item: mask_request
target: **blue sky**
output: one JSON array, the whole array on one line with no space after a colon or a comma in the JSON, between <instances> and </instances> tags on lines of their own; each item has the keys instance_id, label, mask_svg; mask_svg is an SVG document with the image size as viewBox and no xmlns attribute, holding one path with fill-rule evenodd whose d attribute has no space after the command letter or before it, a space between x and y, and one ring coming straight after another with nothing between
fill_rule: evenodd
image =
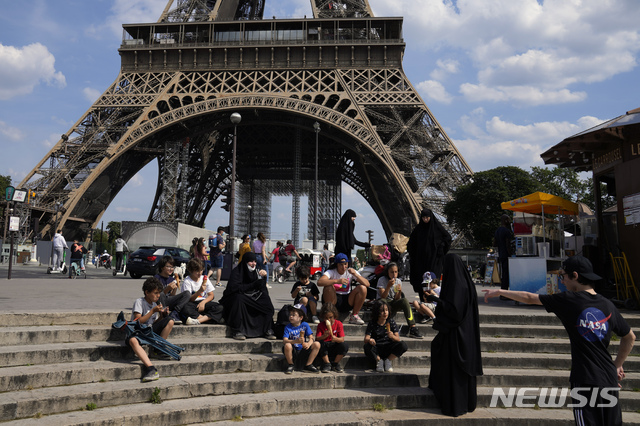
<instances>
[{"instance_id":1,"label":"blue sky","mask_svg":"<svg viewBox=\"0 0 640 426\"><path fill-rule=\"evenodd\" d=\"M458 0L369 0L375 16L403 16L406 47L404 69L413 85L475 172L509 164L525 168L543 165L539 154L564 138L640 106L638 60L640 45L640 9L635 0ZM119 69L118 47L122 37L121 23L156 21L167 3L163 0L22 0L18 2L3 1L0 19L0 147L0 175L10 175L16 183L24 178L115 79ZM119 193L102 220L146 220L156 186L155 164L140 173ZM349 187L343 184L343 209L352 208L358 213L356 236L365 240L367 228L374 230L374 241L382 244L384 232L369 205ZM312 15L309 0L266 0L265 17L299 17ZM278 199L279 208L271 229L280 238L290 231L290 199ZM228 222L228 214L215 205L206 222L208 229ZM302 211L303 234L306 230L306 211Z\"/></svg>"}]
</instances>

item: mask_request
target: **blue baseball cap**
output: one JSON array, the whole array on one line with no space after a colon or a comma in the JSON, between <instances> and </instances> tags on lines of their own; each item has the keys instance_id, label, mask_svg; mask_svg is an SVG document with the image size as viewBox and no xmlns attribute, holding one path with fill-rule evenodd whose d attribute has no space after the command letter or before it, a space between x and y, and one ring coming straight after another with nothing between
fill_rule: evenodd
<instances>
[{"instance_id":1,"label":"blue baseball cap","mask_svg":"<svg viewBox=\"0 0 640 426\"><path fill-rule=\"evenodd\" d=\"M336 255L334 261L336 263L348 263L348 259L345 253L340 253Z\"/></svg>"}]
</instances>

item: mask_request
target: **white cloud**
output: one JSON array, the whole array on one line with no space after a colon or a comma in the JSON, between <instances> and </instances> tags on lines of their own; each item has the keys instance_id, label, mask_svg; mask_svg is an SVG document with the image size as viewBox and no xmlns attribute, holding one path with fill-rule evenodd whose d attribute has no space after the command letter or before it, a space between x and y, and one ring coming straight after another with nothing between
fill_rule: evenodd
<instances>
[{"instance_id":1,"label":"white cloud","mask_svg":"<svg viewBox=\"0 0 640 426\"><path fill-rule=\"evenodd\" d=\"M505 165L513 165L527 169L533 165L544 165L539 155L553 145L567 137L598 124L604 121L595 117L587 116L579 118L575 123L564 121L558 121L538 122L530 124L518 124L506 121L495 116L488 120L484 119L482 110L475 110L471 114L460 117L459 124L467 138L452 141L475 172Z\"/></svg>"},{"instance_id":2,"label":"white cloud","mask_svg":"<svg viewBox=\"0 0 640 426\"><path fill-rule=\"evenodd\" d=\"M442 56L442 52L468 58L471 62L460 67L459 71L467 81L460 82L461 92L469 101L476 102L486 100L527 105L557 104L585 100L584 94L569 86L601 82L637 67L640 48L640 33L637 23L640 19L640 9L634 0L605 1L597 0L549 0L542 2L535 0L396 0L392 2L381 0L370 0L380 16L405 16L404 38L412 40L413 47ZM430 77L434 80L442 80L446 74L446 67L439 65Z\"/></svg>"},{"instance_id":3,"label":"white cloud","mask_svg":"<svg viewBox=\"0 0 640 426\"><path fill-rule=\"evenodd\" d=\"M0 100L7 100L14 97L31 93L37 85L42 82L62 88L66 86L65 76L55 69L55 58L46 47L39 43L35 43L19 48L0 44Z\"/></svg>"},{"instance_id":4,"label":"white cloud","mask_svg":"<svg viewBox=\"0 0 640 426\"><path fill-rule=\"evenodd\" d=\"M83 89L83 91L84 97L93 104L97 99L101 96L102 92L96 89L87 87Z\"/></svg>"},{"instance_id":5,"label":"white cloud","mask_svg":"<svg viewBox=\"0 0 640 426\"><path fill-rule=\"evenodd\" d=\"M11 168L9 168L6 174L10 176L12 181L12 185L16 185L19 183L27 176L27 172L23 170L18 170Z\"/></svg>"},{"instance_id":6,"label":"white cloud","mask_svg":"<svg viewBox=\"0 0 640 426\"><path fill-rule=\"evenodd\" d=\"M554 90L545 90L540 88L529 86L500 86L490 87L483 84L478 85L467 83L460 85L460 91L470 102L482 102L486 101L495 102L511 102L530 106L567 103L572 102L579 102L585 100L587 96L586 92L572 92L568 89Z\"/></svg>"},{"instance_id":7,"label":"white cloud","mask_svg":"<svg viewBox=\"0 0 640 426\"><path fill-rule=\"evenodd\" d=\"M134 187L138 187L143 185L144 183L144 179L141 173L140 172L132 177L128 183L128 184Z\"/></svg>"},{"instance_id":8,"label":"white cloud","mask_svg":"<svg viewBox=\"0 0 640 426\"><path fill-rule=\"evenodd\" d=\"M87 29L87 34L97 38L102 38L103 32L108 31L109 35L113 35L119 38L122 36L122 24L129 23L144 23L157 22L166 6L166 2L154 0L137 0L133 2L130 0L115 0L111 9L112 14L108 16L103 24L99 26L92 26Z\"/></svg>"},{"instance_id":9,"label":"white cloud","mask_svg":"<svg viewBox=\"0 0 640 426\"><path fill-rule=\"evenodd\" d=\"M432 80L429 80L418 83L416 87L419 93L424 97L428 99L446 104L450 104L453 100L453 96L447 92L444 86L440 83L436 81Z\"/></svg>"},{"instance_id":10,"label":"white cloud","mask_svg":"<svg viewBox=\"0 0 640 426\"><path fill-rule=\"evenodd\" d=\"M128 207L118 206L114 209L119 213L141 213L142 211L143 210L137 207Z\"/></svg>"},{"instance_id":11,"label":"white cloud","mask_svg":"<svg viewBox=\"0 0 640 426\"><path fill-rule=\"evenodd\" d=\"M431 72L430 76L433 80L437 80L439 81L443 80L452 74L455 74L459 72L459 62L455 60L451 59L447 59L443 60L438 59L436 62L437 68Z\"/></svg>"},{"instance_id":12,"label":"white cloud","mask_svg":"<svg viewBox=\"0 0 640 426\"><path fill-rule=\"evenodd\" d=\"M61 138L61 134L50 134L46 140L42 141L42 145L46 147L47 149L51 149L60 139Z\"/></svg>"},{"instance_id":13,"label":"white cloud","mask_svg":"<svg viewBox=\"0 0 640 426\"><path fill-rule=\"evenodd\" d=\"M20 140L24 138L24 133L20 129L13 127L9 125L4 121L0 121L0 134L5 136L12 141L16 141Z\"/></svg>"}]
</instances>

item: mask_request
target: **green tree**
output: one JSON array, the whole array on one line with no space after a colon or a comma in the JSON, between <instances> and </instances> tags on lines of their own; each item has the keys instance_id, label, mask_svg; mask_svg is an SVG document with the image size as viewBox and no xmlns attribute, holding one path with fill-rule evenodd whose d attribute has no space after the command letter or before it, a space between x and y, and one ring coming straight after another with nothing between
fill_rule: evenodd
<instances>
[{"instance_id":1,"label":"green tree","mask_svg":"<svg viewBox=\"0 0 640 426\"><path fill-rule=\"evenodd\" d=\"M0 193L2 197L3 201L5 199L6 189L6 188L12 184L10 175L4 176L0 175ZM0 220L4 220L4 213L5 205L4 202L2 206L0 209Z\"/></svg>"},{"instance_id":2,"label":"green tree","mask_svg":"<svg viewBox=\"0 0 640 426\"><path fill-rule=\"evenodd\" d=\"M109 234L108 239L109 242L114 242L117 237L121 235L121 222L111 221L107 224L106 230L107 230Z\"/></svg>"},{"instance_id":3,"label":"green tree","mask_svg":"<svg viewBox=\"0 0 640 426\"><path fill-rule=\"evenodd\" d=\"M534 180L538 181L541 185L541 191L547 193L575 202L583 199L589 189L589 185L587 181L579 178L578 172L568 168L555 167L548 169L548 168L532 166L531 169L531 174Z\"/></svg>"},{"instance_id":4,"label":"green tree","mask_svg":"<svg viewBox=\"0 0 640 426\"><path fill-rule=\"evenodd\" d=\"M9 175L5 176L0 175L0 193L1 193L3 198L4 198L6 189L8 186L11 186L11 178Z\"/></svg>"},{"instance_id":5,"label":"green tree","mask_svg":"<svg viewBox=\"0 0 640 426\"><path fill-rule=\"evenodd\" d=\"M594 189L593 180L590 176L585 182L586 189L584 195L579 201L581 201L584 203L595 212L595 196ZM601 196L602 210L606 210L606 209L615 205L617 201L615 197L607 194L607 186L601 182L600 185L600 192Z\"/></svg>"},{"instance_id":6,"label":"green tree","mask_svg":"<svg viewBox=\"0 0 640 426\"><path fill-rule=\"evenodd\" d=\"M500 167L474 174L473 182L458 188L454 193L454 199L446 204L444 211L448 221L456 228L465 233L474 247L491 247L495 230L499 227L500 217L504 212L501 208L501 203L516 198L541 190L541 185L526 171L517 167L508 166Z\"/></svg>"}]
</instances>

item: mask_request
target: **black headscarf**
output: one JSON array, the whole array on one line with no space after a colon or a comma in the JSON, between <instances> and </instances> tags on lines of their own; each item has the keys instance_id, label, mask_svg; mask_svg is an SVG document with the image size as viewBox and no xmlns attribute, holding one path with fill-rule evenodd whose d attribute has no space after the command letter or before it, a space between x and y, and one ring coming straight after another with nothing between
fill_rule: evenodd
<instances>
[{"instance_id":1,"label":"black headscarf","mask_svg":"<svg viewBox=\"0 0 640 426\"><path fill-rule=\"evenodd\" d=\"M410 264L411 284L421 286L422 274L427 271L433 272L437 275L441 274L442 268L441 263L444 256L449 250L452 239L449 233L438 220L430 209L426 208L422 210L418 225L414 229L406 246L410 256ZM424 217L430 217L429 223L425 223L422 219Z\"/></svg>"},{"instance_id":2,"label":"black headscarf","mask_svg":"<svg viewBox=\"0 0 640 426\"><path fill-rule=\"evenodd\" d=\"M241 262L232 270L226 287L223 296L228 294L241 292L242 293L247 293L255 290L259 290L266 281L264 277L262 278L259 277L257 268L252 271L249 270L247 263L256 261L256 256L254 252L246 252L243 256Z\"/></svg>"},{"instance_id":3,"label":"black headscarf","mask_svg":"<svg viewBox=\"0 0 640 426\"><path fill-rule=\"evenodd\" d=\"M433 328L442 333L449 333L454 360L468 375L473 376L482 375L482 367L480 346L479 315L475 286L465 265L457 254L449 254L445 256L443 278L440 297L436 307L436 317Z\"/></svg>"},{"instance_id":4,"label":"black headscarf","mask_svg":"<svg viewBox=\"0 0 640 426\"><path fill-rule=\"evenodd\" d=\"M355 245L355 240L354 233L355 223L353 218L358 217L353 209L347 209L341 218L336 232L336 247L342 248L349 250L353 249ZM345 251L340 251L336 248L336 253L341 253Z\"/></svg>"}]
</instances>

